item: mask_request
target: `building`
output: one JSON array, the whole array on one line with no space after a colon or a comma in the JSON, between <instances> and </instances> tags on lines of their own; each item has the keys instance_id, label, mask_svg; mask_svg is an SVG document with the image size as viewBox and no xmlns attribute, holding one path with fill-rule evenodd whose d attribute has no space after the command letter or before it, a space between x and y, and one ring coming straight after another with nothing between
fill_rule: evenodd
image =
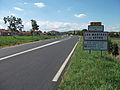
<instances>
[{"instance_id":1,"label":"building","mask_svg":"<svg viewBox=\"0 0 120 90\"><path fill-rule=\"evenodd\" d=\"M31 36L31 32L27 31L25 32L21 32L21 36Z\"/></svg>"},{"instance_id":2,"label":"building","mask_svg":"<svg viewBox=\"0 0 120 90\"><path fill-rule=\"evenodd\" d=\"M42 31L38 30L34 30L36 31L33 31L33 35L41 35Z\"/></svg>"},{"instance_id":3,"label":"building","mask_svg":"<svg viewBox=\"0 0 120 90\"><path fill-rule=\"evenodd\" d=\"M6 31L5 29L0 29L0 36L12 36L14 33L10 31Z\"/></svg>"},{"instance_id":4,"label":"building","mask_svg":"<svg viewBox=\"0 0 120 90\"><path fill-rule=\"evenodd\" d=\"M49 31L48 34L49 35L53 35L54 36L59 35L59 32L58 31L52 30L53 31Z\"/></svg>"}]
</instances>

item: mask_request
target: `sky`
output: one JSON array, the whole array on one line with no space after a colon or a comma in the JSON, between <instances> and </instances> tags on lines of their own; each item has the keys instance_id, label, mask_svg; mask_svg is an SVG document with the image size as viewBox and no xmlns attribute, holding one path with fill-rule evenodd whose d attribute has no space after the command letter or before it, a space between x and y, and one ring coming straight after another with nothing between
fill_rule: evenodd
<instances>
[{"instance_id":1,"label":"sky","mask_svg":"<svg viewBox=\"0 0 120 90\"><path fill-rule=\"evenodd\" d=\"M55 30L63 32L64 31L77 30L88 29L88 24L89 26L90 22L102 22L105 28L105 31L109 31L120 32L120 0L0 0L0 29L4 29L3 28L7 29L7 25L5 25L3 21L3 17L9 16L12 15L14 16L22 19L24 25L24 29L25 31L29 31L32 27L31 26L31 21L29 20L33 19L36 20L38 25L41 26L38 28L42 31L48 31Z\"/></svg>"}]
</instances>

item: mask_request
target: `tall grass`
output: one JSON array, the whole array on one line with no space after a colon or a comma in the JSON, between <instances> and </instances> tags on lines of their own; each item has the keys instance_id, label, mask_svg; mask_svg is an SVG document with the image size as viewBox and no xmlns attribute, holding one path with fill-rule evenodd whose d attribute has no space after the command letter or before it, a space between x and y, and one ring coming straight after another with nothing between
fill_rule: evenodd
<instances>
[{"instance_id":1,"label":"tall grass","mask_svg":"<svg viewBox=\"0 0 120 90\"><path fill-rule=\"evenodd\" d=\"M81 39L72 58L69 66L64 75L62 79L62 81L59 87L59 90L119 90L120 88L120 64L117 62L113 60L116 58L112 57L108 57L110 56L108 55L106 50L105 52L104 50L103 55L105 57L101 58L100 55L100 51L92 51L92 52L90 55L87 50L83 50L83 48L82 39Z\"/></svg>"}]
</instances>

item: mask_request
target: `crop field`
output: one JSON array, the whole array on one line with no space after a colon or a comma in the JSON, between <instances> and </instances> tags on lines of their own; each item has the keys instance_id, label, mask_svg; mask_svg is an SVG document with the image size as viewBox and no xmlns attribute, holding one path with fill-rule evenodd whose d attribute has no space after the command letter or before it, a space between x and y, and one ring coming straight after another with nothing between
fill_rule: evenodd
<instances>
[{"instance_id":1,"label":"crop field","mask_svg":"<svg viewBox=\"0 0 120 90\"><path fill-rule=\"evenodd\" d=\"M83 50L82 42L83 42L81 37L81 40L80 40L73 56L71 59L70 63L62 79L62 82L60 83L59 90L119 90L120 88L120 63L118 59L119 59L120 55L116 57L112 57L114 56L108 54L107 51L103 51L103 56L101 59L100 55L100 51L92 51L92 52L90 55L87 50ZM114 42L117 42L115 41L116 39L119 46L120 49L120 42L117 41L120 40L120 39L112 38L110 39ZM119 51L120 53L120 50Z\"/></svg>"},{"instance_id":2,"label":"crop field","mask_svg":"<svg viewBox=\"0 0 120 90\"><path fill-rule=\"evenodd\" d=\"M0 36L0 48L6 47L9 46L17 45L25 43L37 41L47 39L49 39L59 37L61 36L15 36L17 37L9 36Z\"/></svg>"}]
</instances>

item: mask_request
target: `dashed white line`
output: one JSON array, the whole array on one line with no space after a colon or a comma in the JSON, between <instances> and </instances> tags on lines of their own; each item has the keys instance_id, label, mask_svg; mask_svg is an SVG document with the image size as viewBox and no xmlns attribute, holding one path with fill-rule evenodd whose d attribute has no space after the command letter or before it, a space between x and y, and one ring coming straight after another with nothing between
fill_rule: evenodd
<instances>
[{"instance_id":1,"label":"dashed white line","mask_svg":"<svg viewBox=\"0 0 120 90\"><path fill-rule=\"evenodd\" d=\"M72 50L62 65L54 77L52 81L55 82L57 82L61 74L69 60L73 53L78 43L79 42L77 42Z\"/></svg>"},{"instance_id":2,"label":"dashed white line","mask_svg":"<svg viewBox=\"0 0 120 90\"><path fill-rule=\"evenodd\" d=\"M35 50L48 46L61 42L67 40L71 38L72 37L70 37L57 41L50 43L37 47L27 50L14 54L4 57L0 58L0 61L3 60L13 57L19 55L29 52Z\"/></svg>"}]
</instances>

